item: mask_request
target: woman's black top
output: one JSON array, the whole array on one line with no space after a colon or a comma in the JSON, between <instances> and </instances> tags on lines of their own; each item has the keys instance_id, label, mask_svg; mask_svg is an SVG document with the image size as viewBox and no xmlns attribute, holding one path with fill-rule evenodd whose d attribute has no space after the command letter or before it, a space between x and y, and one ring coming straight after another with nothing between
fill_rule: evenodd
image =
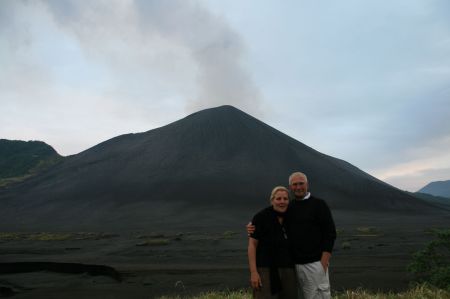
<instances>
[{"instance_id":1,"label":"woman's black top","mask_svg":"<svg viewBox=\"0 0 450 299\"><path fill-rule=\"evenodd\" d=\"M286 230L283 225L278 221L276 212L274 211L272 206L270 206L257 213L253 218L252 222L255 227L255 232L250 237L258 240L258 244L256 252L256 259L257 267L293 267L294 264L291 255L289 241L287 237Z\"/></svg>"}]
</instances>

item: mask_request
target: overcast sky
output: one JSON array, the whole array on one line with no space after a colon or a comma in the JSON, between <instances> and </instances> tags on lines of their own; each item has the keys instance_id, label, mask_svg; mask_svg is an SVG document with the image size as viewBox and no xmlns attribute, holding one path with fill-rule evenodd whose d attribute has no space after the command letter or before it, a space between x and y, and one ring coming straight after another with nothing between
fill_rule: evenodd
<instances>
[{"instance_id":1,"label":"overcast sky","mask_svg":"<svg viewBox=\"0 0 450 299\"><path fill-rule=\"evenodd\" d=\"M307 1L219 0L169 0L41 1L0 0L0 138L26 140L42 140L54 147L62 155L76 154L112 137L126 133L142 132L162 126L202 109L227 104L235 106L320 152L345 160L365 171L401 189L415 191L432 181L450 179L450 0Z\"/></svg>"}]
</instances>

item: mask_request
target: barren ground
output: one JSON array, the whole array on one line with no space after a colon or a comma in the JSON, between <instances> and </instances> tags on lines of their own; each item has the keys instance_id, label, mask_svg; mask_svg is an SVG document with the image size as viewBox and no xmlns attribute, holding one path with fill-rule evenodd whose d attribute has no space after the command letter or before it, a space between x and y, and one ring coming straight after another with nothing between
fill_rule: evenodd
<instances>
[{"instance_id":1,"label":"barren ground","mask_svg":"<svg viewBox=\"0 0 450 299\"><path fill-rule=\"evenodd\" d=\"M79 233L69 232L36 233L26 232L0 232L0 263L23 262L38 262L79 263L111 266L119 272L123 280L119 282L110 277L102 275L94 276L85 273L77 274L51 272L47 271L20 273L0 273L1 298L10 295L15 298L154 298L163 295L188 295L211 290L239 289L248 287L248 274L246 254L247 238L243 226L229 230L201 231L181 230L173 231L153 230L134 232ZM406 289L411 279L405 268L411 259L411 254L424 246L432 237L430 230L437 228L450 228L449 217L433 217L389 216L377 217L367 214L352 215L335 213L338 235L335 245L330 273L333 291L361 287L373 290L392 291Z\"/></svg>"}]
</instances>

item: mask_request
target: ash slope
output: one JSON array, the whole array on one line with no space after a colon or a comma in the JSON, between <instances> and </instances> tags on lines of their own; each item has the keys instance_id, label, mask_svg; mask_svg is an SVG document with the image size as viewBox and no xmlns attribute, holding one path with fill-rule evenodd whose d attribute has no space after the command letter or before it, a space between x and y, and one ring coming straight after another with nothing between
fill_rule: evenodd
<instances>
[{"instance_id":1,"label":"ash slope","mask_svg":"<svg viewBox=\"0 0 450 299\"><path fill-rule=\"evenodd\" d=\"M314 194L327 200L332 209L378 212L408 213L433 211L433 206L382 182L346 162L320 153L230 105L200 111L166 126L143 133L122 135L104 142L79 154L69 157L45 173L21 184L0 190L0 225L13 229L124 229L220 226L225 226L235 223L240 227L254 212L267 205L270 191L276 185L287 185L287 176L294 171L301 170L307 174Z\"/></svg>"}]
</instances>

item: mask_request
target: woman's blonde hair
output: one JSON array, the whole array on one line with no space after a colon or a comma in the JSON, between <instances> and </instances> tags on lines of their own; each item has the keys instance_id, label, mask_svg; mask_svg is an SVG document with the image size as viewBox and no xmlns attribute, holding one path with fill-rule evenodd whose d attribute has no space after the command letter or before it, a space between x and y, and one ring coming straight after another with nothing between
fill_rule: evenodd
<instances>
[{"instance_id":1,"label":"woman's blonde hair","mask_svg":"<svg viewBox=\"0 0 450 299\"><path fill-rule=\"evenodd\" d=\"M270 198L270 201L271 203L275 196L275 194L279 191L285 191L289 196L289 191L286 187L282 186L277 186L272 190Z\"/></svg>"}]
</instances>

